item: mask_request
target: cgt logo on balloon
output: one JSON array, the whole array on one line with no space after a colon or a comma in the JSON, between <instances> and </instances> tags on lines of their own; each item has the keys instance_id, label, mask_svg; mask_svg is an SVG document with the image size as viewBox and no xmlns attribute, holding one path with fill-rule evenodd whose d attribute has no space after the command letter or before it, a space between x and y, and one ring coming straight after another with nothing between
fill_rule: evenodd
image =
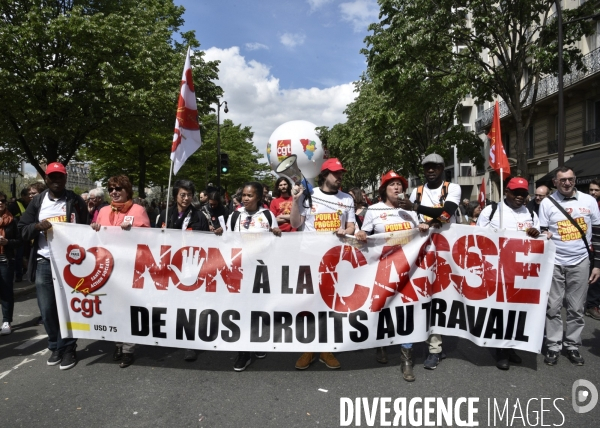
<instances>
[{"instance_id":1,"label":"cgt logo on balloon","mask_svg":"<svg viewBox=\"0 0 600 428\"><path fill-rule=\"evenodd\" d=\"M102 314L101 309L101 301L100 296L106 295L95 293L106 284L113 270L114 264L114 260L112 254L107 250L101 247L94 247L87 250L78 245L69 245L67 249L66 259L69 264L63 269L63 277L65 281L73 290L70 294L77 293L83 294L83 299L78 296L74 297L70 300L70 306L71 310L77 313L81 313L85 318L90 318L95 314ZM73 265L81 265L86 258L88 254L94 257L94 267L89 275L81 277L74 274L71 269Z\"/></svg>"}]
</instances>

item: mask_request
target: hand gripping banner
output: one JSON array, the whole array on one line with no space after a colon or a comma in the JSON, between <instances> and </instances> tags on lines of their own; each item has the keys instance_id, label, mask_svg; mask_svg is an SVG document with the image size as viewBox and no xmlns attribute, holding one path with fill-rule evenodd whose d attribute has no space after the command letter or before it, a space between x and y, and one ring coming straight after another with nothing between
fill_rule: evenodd
<instances>
[{"instance_id":1,"label":"hand gripping banner","mask_svg":"<svg viewBox=\"0 0 600 428\"><path fill-rule=\"evenodd\" d=\"M343 351L425 341L430 333L466 338L480 346L519 349L539 353L543 339L545 312L553 268L554 244L544 239L530 239L522 232L500 231L453 224L425 235L415 230L389 233L370 237L367 243L320 233L288 233L279 238L271 234L227 233L220 237L202 232L136 228L126 232L118 227L102 227L98 233L88 226L55 223L49 237L62 337L97 339L172 347L219 350L304 352Z\"/></svg>"}]
</instances>

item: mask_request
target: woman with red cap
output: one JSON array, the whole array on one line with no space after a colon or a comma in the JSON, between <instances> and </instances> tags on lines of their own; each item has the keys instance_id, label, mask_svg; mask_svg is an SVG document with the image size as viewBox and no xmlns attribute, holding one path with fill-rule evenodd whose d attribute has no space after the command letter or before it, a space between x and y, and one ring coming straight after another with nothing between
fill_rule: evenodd
<instances>
[{"instance_id":1,"label":"woman with red cap","mask_svg":"<svg viewBox=\"0 0 600 428\"><path fill-rule=\"evenodd\" d=\"M415 211L406 211L399 207L399 201L405 197L404 192L408 186L407 180L403 177L392 170L382 176L379 191L381 202L371 206L367 211L360 231L356 232L355 236L359 241L367 241L367 235L376 234L414 229L418 228L419 222ZM403 378L407 381L411 382L415 380L413 369L412 352L413 354L412 343L406 343L401 345L401 357ZM377 361L381 363L388 363L386 348L381 347L377 349Z\"/></svg>"}]
</instances>

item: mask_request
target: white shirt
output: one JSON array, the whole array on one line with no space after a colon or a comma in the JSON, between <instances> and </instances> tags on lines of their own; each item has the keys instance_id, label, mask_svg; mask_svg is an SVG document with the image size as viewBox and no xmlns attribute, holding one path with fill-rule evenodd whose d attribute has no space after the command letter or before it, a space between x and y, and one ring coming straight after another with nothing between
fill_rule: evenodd
<instances>
[{"instance_id":1,"label":"white shirt","mask_svg":"<svg viewBox=\"0 0 600 428\"><path fill-rule=\"evenodd\" d=\"M312 196L312 207L304 207L300 214L305 218L303 231L332 232L336 231L341 227L345 228L347 223L355 223L355 219L354 200L349 194L339 191L335 194L326 194L319 188L314 188Z\"/></svg>"},{"instance_id":2,"label":"white shirt","mask_svg":"<svg viewBox=\"0 0 600 428\"><path fill-rule=\"evenodd\" d=\"M540 204L539 211L540 227L547 227L552 234L552 239L556 246L555 264L563 266L571 266L579 263L589 256L580 234L573 225L548 198L544 198ZM600 214L596 200L591 196L578 191L574 192L575 199L565 200L563 195L558 190L550 196L560 204L580 226L591 246L592 225L600 225Z\"/></svg>"},{"instance_id":3,"label":"white shirt","mask_svg":"<svg viewBox=\"0 0 600 428\"><path fill-rule=\"evenodd\" d=\"M400 208L394 208L390 207L383 202L380 202L369 207L365 215L361 230L369 233L373 232L376 234L388 232L392 232L417 228L419 223L417 215L414 211L406 211Z\"/></svg>"},{"instance_id":4,"label":"white shirt","mask_svg":"<svg viewBox=\"0 0 600 428\"><path fill-rule=\"evenodd\" d=\"M67 222L66 209L66 196L56 200L51 200L48 191L42 202L39 214L39 221L47 220L52 223L59 222ZM38 256L50 258L50 253L46 237L47 231L40 231L38 241Z\"/></svg>"},{"instance_id":5,"label":"white shirt","mask_svg":"<svg viewBox=\"0 0 600 428\"><path fill-rule=\"evenodd\" d=\"M423 193L421 196L420 204L426 207L438 208L443 207L443 204L439 202L442 195L442 189L445 183L444 181L438 188L430 189L426 183L423 187ZM461 187L457 184L453 183L449 183L445 200L445 202L452 202L459 205L461 201ZM443 223L456 223L456 217L454 212L452 213L447 213L449 217L449 220ZM414 203L417 198L417 192L418 188L414 188L410 197L410 201ZM419 214L419 220L425 222L431 220L430 217Z\"/></svg>"},{"instance_id":6,"label":"white shirt","mask_svg":"<svg viewBox=\"0 0 600 428\"><path fill-rule=\"evenodd\" d=\"M252 215L249 215L244 206L237 211L240 213L235 225L232 228L231 222L234 215L230 215L227 221L227 231L235 231L244 233L249 232L254 233L269 232L272 227L277 227L276 216L270 211L264 208L260 208L257 212ZM271 224L267 217L263 212L268 211L271 213ZM246 224L249 227L245 227Z\"/></svg>"},{"instance_id":7,"label":"white shirt","mask_svg":"<svg viewBox=\"0 0 600 428\"><path fill-rule=\"evenodd\" d=\"M524 205L517 209L513 209L504 202L497 204L497 208L492 219L489 218L492 211L492 205L489 205L484 208L480 214L476 225L482 227L487 227L495 229L500 229L500 212L502 211L503 228L508 230L525 231L530 228L534 228L540 231L540 225L538 216L533 211L533 220L528 208Z\"/></svg>"}]
</instances>

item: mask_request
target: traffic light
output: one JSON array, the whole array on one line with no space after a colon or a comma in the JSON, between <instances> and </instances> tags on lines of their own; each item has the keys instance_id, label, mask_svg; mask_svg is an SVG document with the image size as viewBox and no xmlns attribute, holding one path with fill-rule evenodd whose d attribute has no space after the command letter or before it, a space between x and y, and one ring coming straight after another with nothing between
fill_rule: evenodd
<instances>
[{"instance_id":1,"label":"traffic light","mask_svg":"<svg viewBox=\"0 0 600 428\"><path fill-rule=\"evenodd\" d=\"M228 154L224 153L221 153L220 166L221 164L221 172L222 174L226 174L229 173L229 167L230 169L229 162L229 158Z\"/></svg>"}]
</instances>

